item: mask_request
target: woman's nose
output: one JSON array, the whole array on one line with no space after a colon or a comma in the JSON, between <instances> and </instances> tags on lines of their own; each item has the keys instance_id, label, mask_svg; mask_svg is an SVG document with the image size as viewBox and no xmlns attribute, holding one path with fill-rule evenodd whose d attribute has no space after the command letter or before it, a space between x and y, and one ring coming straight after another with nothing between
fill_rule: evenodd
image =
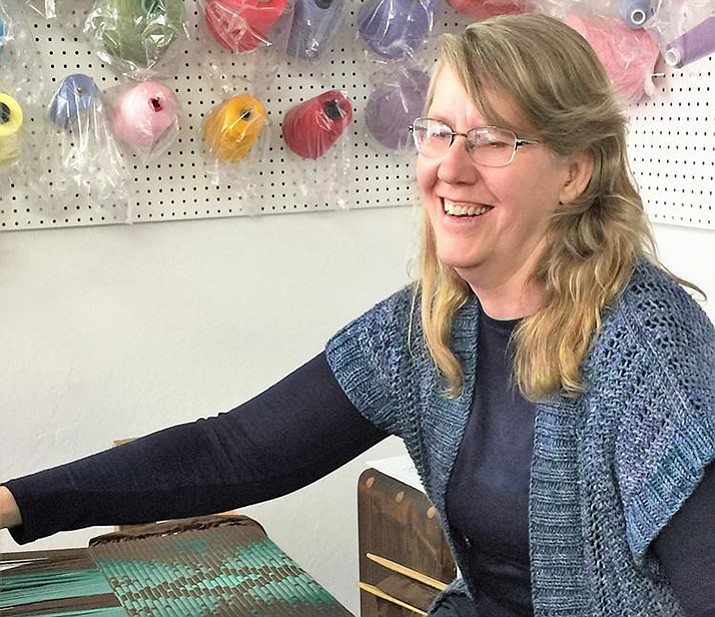
<instances>
[{"instance_id":1,"label":"woman's nose","mask_svg":"<svg viewBox=\"0 0 715 617\"><path fill-rule=\"evenodd\" d=\"M473 161L467 148L466 139L463 135L457 135L452 143L442 157L439 163L437 175L440 180L451 183L472 183L476 181L479 175L479 171Z\"/></svg>"}]
</instances>

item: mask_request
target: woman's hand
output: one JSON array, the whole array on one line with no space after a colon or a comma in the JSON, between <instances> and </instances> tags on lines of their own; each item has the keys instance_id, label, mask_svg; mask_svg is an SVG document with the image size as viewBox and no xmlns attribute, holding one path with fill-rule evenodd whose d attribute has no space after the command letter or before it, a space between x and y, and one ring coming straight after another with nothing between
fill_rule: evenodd
<instances>
[{"instance_id":1,"label":"woman's hand","mask_svg":"<svg viewBox=\"0 0 715 617\"><path fill-rule=\"evenodd\" d=\"M0 529L5 528L9 528L18 526L22 524L22 520L20 512L16 502L11 492L5 486L0 486Z\"/></svg>"}]
</instances>

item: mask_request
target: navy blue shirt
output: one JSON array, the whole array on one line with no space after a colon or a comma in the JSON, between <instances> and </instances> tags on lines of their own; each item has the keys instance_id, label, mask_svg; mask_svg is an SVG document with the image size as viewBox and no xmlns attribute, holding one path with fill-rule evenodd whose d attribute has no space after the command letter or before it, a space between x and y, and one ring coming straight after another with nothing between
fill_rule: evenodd
<instances>
[{"instance_id":1,"label":"navy blue shirt","mask_svg":"<svg viewBox=\"0 0 715 617\"><path fill-rule=\"evenodd\" d=\"M518 321L497 321L482 313L480 318L475 390L471 413L447 489L446 502L447 515L452 525L465 540L469 562L468 567L477 595L475 599L479 615L498 615L502 617L517 617L533 615L530 588L528 516L529 479L534 430L535 406L522 397L511 377L510 337Z\"/></svg>"}]
</instances>

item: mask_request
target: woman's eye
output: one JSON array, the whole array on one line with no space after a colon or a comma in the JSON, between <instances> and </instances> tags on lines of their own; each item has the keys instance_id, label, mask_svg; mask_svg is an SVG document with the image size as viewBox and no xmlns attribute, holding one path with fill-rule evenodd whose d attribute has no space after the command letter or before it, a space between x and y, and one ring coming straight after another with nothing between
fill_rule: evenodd
<instances>
[{"instance_id":1,"label":"woman's eye","mask_svg":"<svg viewBox=\"0 0 715 617\"><path fill-rule=\"evenodd\" d=\"M505 141L497 139L479 139L471 144L472 148L487 149L499 149L511 147L509 143Z\"/></svg>"}]
</instances>

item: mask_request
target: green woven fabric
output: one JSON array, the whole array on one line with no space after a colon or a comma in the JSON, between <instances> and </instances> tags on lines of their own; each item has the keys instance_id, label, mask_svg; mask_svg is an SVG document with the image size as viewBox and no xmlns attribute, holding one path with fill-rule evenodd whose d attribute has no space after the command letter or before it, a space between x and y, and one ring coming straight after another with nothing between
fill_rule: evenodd
<instances>
[{"instance_id":1,"label":"green woven fabric","mask_svg":"<svg viewBox=\"0 0 715 617\"><path fill-rule=\"evenodd\" d=\"M0 563L7 568L0 576L0 615L10 617L195 617L224 615L234 617L351 617L350 613L267 537L258 523L246 517L213 516L148 525L95 538L89 548L20 554Z\"/></svg>"},{"instance_id":2,"label":"green woven fabric","mask_svg":"<svg viewBox=\"0 0 715 617\"><path fill-rule=\"evenodd\" d=\"M297 617L349 617L350 613L264 534L263 530L251 520L251 524L222 524L206 528L184 529L135 537L107 536L108 540L90 546L92 558L108 580L117 598L129 615L147 617L178 617L227 614L236 616Z\"/></svg>"}]
</instances>

